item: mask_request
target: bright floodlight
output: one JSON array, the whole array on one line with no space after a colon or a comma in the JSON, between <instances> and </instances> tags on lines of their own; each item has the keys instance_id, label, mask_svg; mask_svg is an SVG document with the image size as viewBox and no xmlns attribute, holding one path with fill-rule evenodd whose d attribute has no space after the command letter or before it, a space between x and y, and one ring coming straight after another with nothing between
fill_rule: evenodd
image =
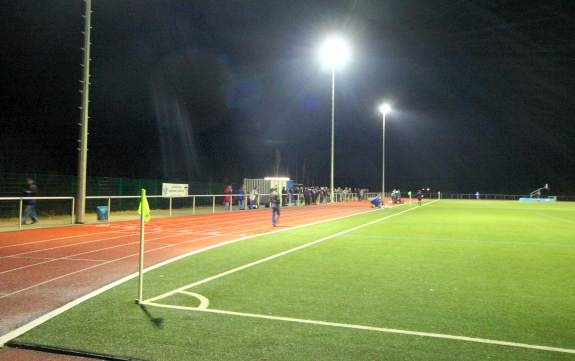
<instances>
[{"instance_id":1,"label":"bright floodlight","mask_svg":"<svg viewBox=\"0 0 575 361\"><path fill-rule=\"evenodd\" d=\"M336 68L345 65L348 61L350 57L350 49L348 45L344 39L337 37L333 37L326 40L322 45L319 52L320 58L323 64L332 68Z\"/></svg>"},{"instance_id":2,"label":"bright floodlight","mask_svg":"<svg viewBox=\"0 0 575 361\"><path fill-rule=\"evenodd\" d=\"M379 106L379 110L382 114L386 114L390 112L391 110L391 108L389 104L385 103Z\"/></svg>"}]
</instances>

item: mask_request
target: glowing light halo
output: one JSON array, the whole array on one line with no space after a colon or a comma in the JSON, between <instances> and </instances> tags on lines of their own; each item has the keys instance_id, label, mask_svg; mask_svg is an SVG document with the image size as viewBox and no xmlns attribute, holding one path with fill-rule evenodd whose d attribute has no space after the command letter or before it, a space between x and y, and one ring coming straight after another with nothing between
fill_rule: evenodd
<instances>
[{"instance_id":1,"label":"glowing light halo","mask_svg":"<svg viewBox=\"0 0 575 361\"><path fill-rule=\"evenodd\" d=\"M347 42L343 37L337 36L331 36L324 41L319 49L319 54L320 60L322 64L331 68L340 68L344 66L350 59L351 55L351 51L349 46Z\"/></svg>"},{"instance_id":2,"label":"glowing light halo","mask_svg":"<svg viewBox=\"0 0 575 361\"><path fill-rule=\"evenodd\" d=\"M385 115L386 114L392 111L391 107L388 103L384 103L380 105L379 108L378 107L380 113Z\"/></svg>"}]
</instances>

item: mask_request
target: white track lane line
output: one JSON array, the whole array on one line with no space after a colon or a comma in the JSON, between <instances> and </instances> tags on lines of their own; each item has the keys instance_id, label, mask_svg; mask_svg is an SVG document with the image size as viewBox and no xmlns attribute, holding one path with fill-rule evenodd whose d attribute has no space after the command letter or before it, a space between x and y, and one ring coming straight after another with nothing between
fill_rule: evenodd
<instances>
[{"instance_id":1,"label":"white track lane line","mask_svg":"<svg viewBox=\"0 0 575 361\"><path fill-rule=\"evenodd\" d=\"M135 272L93 291L43 315L1 336L0 337L0 348L9 341L61 314L81 303L107 291L132 279L137 277L139 273ZM186 253L158 263L149 267L145 268L144 273L151 271L182 259L220 247L246 240L269 235L329 222L349 218L360 215L373 212L375 210L367 210L369 211L355 213L331 219L324 219L319 221L296 226L291 228L279 229L269 232L235 239L219 243ZM0 299L2 298L7 294L0 294Z\"/></svg>"},{"instance_id":2,"label":"white track lane line","mask_svg":"<svg viewBox=\"0 0 575 361\"><path fill-rule=\"evenodd\" d=\"M107 247L99 248L95 250L87 251L55 258L43 258L44 261L7 270L0 272L0 275L42 265L61 260L71 260L75 257L123 247L132 245L139 244L139 240ZM162 236L146 240L147 243L152 242L155 244L163 245L166 247L160 247L157 249L163 249L187 243L197 242L216 237L227 236L236 236L241 237L245 236L245 230L235 232L229 232L225 234L206 234L206 237L202 237L184 242L180 242L175 244L157 243L154 241L186 235L182 233L173 234L168 236ZM268 221L256 221L258 222L247 223L237 226L232 227L232 228L248 226L266 222ZM251 228L251 231L269 228L268 226L262 226L264 227ZM291 215L290 220L302 218L302 216ZM36 252L41 252L63 247L55 247L55 248L33 251ZM155 233L176 233L174 232L168 232L158 231L156 232L149 232L146 234ZM19 256L7 256L2 258L15 258ZM204 235L200 232L192 232L195 234ZM108 240L114 238L101 239L103 240ZM88 243L93 243L96 241L91 241ZM131 255L136 255L139 253L135 253ZM76 244L74 245L79 245L84 243ZM324 216L325 212L321 215ZM219 226L218 229L222 229ZM309 216L305 218L310 218Z\"/></svg>"},{"instance_id":3,"label":"white track lane line","mask_svg":"<svg viewBox=\"0 0 575 361\"><path fill-rule=\"evenodd\" d=\"M57 249L72 247L78 245L88 244L103 241L135 236L139 235L139 228L135 231L129 231L125 230L121 232L130 232L117 236L84 241L46 248L23 252L18 253L6 256L0 256L0 259L10 258L11 257L32 254ZM188 230L190 233L195 231L194 227L199 225L197 224L191 224L188 222L172 222L173 227L169 228L172 230L161 229L154 231L148 231L147 234L165 233L165 231L170 232L176 230ZM230 222L225 218L217 220L212 220L208 223L214 224L219 229L222 227L222 219L227 226L231 223L235 223L244 221L251 218L249 217L245 217L242 219L237 219ZM322 210L317 210L307 214L312 214L323 213ZM202 227L197 227L205 230L205 223ZM147 226L153 228L155 228L154 224ZM290 214L289 217L293 217L297 215ZM264 222L263 218L260 222Z\"/></svg>"},{"instance_id":4,"label":"white track lane line","mask_svg":"<svg viewBox=\"0 0 575 361\"><path fill-rule=\"evenodd\" d=\"M120 221L116 223L99 224L79 225L79 227L102 227L113 228L113 230L100 232L92 232L87 235L85 233L81 234L51 238L10 245L0 246L0 249L47 242L57 240L67 239L109 233L117 233L132 232L128 229L138 220L130 220L126 221ZM154 224L161 225L175 225L193 222L194 225L198 224L215 222L212 218L218 218L219 215L221 221L221 215L226 214L226 219L233 218L242 218L247 214L242 211L239 215L236 210L233 214L221 213L223 212L217 213L209 214L204 217L199 217L200 215L196 215L169 217L163 217L159 220L155 220ZM252 213L265 211L265 209L247 211ZM301 209L300 207L289 208L295 210L305 209L302 205ZM177 218L186 218L187 220L178 221ZM22 233L22 231L13 231L18 233ZM138 235L138 232L133 233Z\"/></svg>"},{"instance_id":5,"label":"white track lane line","mask_svg":"<svg viewBox=\"0 0 575 361\"><path fill-rule=\"evenodd\" d=\"M0 299L6 298L14 295L28 290L63 278L72 275L86 271L91 269L139 255L135 253L108 261L107 262L88 267L47 280L0 296ZM159 247L152 250L145 251L146 254L154 252L168 248L175 247L188 243L195 242L199 241L200 239L195 239L177 243L162 247ZM175 237L174 235L171 236L159 237L155 239L162 239L166 238ZM218 236L209 236L201 238L201 240L212 238ZM259 235L244 237L237 238L240 240L242 239L254 237ZM255 229L262 229L269 228L269 226L264 227L260 227ZM276 233L272 231L273 232L269 232L263 233L261 235L265 234ZM361 214L362 213L357 213L353 215ZM262 223L260 222L254 222L257 223ZM7 273L6 271L3 273Z\"/></svg>"},{"instance_id":6,"label":"white track lane line","mask_svg":"<svg viewBox=\"0 0 575 361\"><path fill-rule=\"evenodd\" d=\"M95 235L110 233L119 233L123 231L119 230L111 230L113 231L95 232L89 233L88 235L85 233L77 235L66 236L39 240L16 244L0 246L0 249L27 245L52 241L79 237L84 237L88 236ZM21 233L21 231L20 231L16 231L14 232Z\"/></svg>"}]
</instances>

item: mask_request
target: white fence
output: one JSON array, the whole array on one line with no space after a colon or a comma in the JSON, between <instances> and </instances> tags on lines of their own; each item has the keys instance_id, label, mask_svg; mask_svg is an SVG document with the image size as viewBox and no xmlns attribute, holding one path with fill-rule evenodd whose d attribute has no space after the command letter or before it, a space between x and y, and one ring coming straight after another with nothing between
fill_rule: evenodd
<instances>
[{"instance_id":1,"label":"white fence","mask_svg":"<svg viewBox=\"0 0 575 361\"><path fill-rule=\"evenodd\" d=\"M46 202L65 201L70 203L66 206L58 205L57 209L68 208L69 210L70 223L74 223L74 219L75 197L0 197L0 202L3 204L9 203L7 204L13 203L17 210L18 225L21 230L23 223L23 216L25 201L30 200L34 200L42 202ZM62 211L58 212L62 214Z\"/></svg>"},{"instance_id":2,"label":"white fence","mask_svg":"<svg viewBox=\"0 0 575 361\"><path fill-rule=\"evenodd\" d=\"M193 195L182 197L164 197L160 195L147 195L153 216L164 217L238 211L245 211L267 207L270 193L262 193L257 196L252 207L250 207L250 194L215 194ZM74 212L75 202L75 197L0 197L0 226L11 227L18 226L21 230L25 204L25 200L38 200L37 209L43 224L75 224L75 216ZM138 207L140 196L86 196L86 214L96 215L96 208L105 206L105 221L111 221L113 215L116 220L125 220L134 219L134 212ZM280 196L282 207L296 207L305 205L304 193L287 193ZM336 202L344 202L358 200L358 195L350 193L336 193ZM231 197L230 205L225 205L227 197ZM53 222L47 223L42 220L49 217ZM325 197L323 203L327 203L329 197ZM63 201L67 204L56 203ZM92 223L88 219L86 223Z\"/></svg>"},{"instance_id":3,"label":"white fence","mask_svg":"<svg viewBox=\"0 0 575 361\"><path fill-rule=\"evenodd\" d=\"M249 205L250 194L214 194L192 195L184 197L164 197L160 195L148 195L153 216L164 217L238 211L247 211L252 209ZM37 207L42 225L75 224L74 210L75 206L75 197L0 197L0 227L21 228L24 214L25 201L32 199L39 201ZM97 218L96 207L105 207L106 221L117 220L130 220L135 219L135 211L138 207L140 196L88 196L86 204L87 214L91 216L87 223L96 222ZM319 197L311 202L304 200L307 194L301 193L281 194L282 207L297 207L312 204L321 203ZM335 193L335 202L348 202L360 200L369 200L382 194L373 192L359 193ZM448 199L471 200L478 199L476 194L467 194L431 192L423 194L426 199ZM479 194L479 200L517 200L524 195L492 194ZM268 207L269 193L258 194L254 208ZM559 196L557 201L575 201L575 196ZM233 197L228 208L224 204L224 197ZM327 203L329 199L329 194L323 198L323 203ZM402 197L407 199L407 194L403 192ZM243 205L238 203L241 198Z\"/></svg>"}]
</instances>

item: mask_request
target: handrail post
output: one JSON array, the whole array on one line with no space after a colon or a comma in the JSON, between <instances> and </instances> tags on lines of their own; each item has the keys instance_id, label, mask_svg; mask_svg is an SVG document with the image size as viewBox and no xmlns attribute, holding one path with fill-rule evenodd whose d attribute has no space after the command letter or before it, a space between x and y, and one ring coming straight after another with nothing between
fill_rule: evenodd
<instances>
[{"instance_id":1,"label":"handrail post","mask_svg":"<svg viewBox=\"0 0 575 361\"><path fill-rule=\"evenodd\" d=\"M22 229L22 215L23 201L21 197L19 200L19 229Z\"/></svg>"},{"instance_id":2,"label":"handrail post","mask_svg":"<svg viewBox=\"0 0 575 361\"><path fill-rule=\"evenodd\" d=\"M211 197L213 198L212 205L212 213L215 213L215 202L216 196L214 195Z\"/></svg>"},{"instance_id":3,"label":"handrail post","mask_svg":"<svg viewBox=\"0 0 575 361\"><path fill-rule=\"evenodd\" d=\"M196 197L194 196L192 196L192 214L195 215L196 213Z\"/></svg>"},{"instance_id":4,"label":"handrail post","mask_svg":"<svg viewBox=\"0 0 575 361\"><path fill-rule=\"evenodd\" d=\"M71 204L71 224L72 224L76 223L74 221L75 205L75 197L72 197Z\"/></svg>"},{"instance_id":5,"label":"handrail post","mask_svg":"<svg viewBox=\"0 0 575 361\"><path fill-rule=\"evenodd\" d=\"M108 197L108 217L107 222L109 223L111 219L111 197Z\"/></svg>"}]
</instances>

